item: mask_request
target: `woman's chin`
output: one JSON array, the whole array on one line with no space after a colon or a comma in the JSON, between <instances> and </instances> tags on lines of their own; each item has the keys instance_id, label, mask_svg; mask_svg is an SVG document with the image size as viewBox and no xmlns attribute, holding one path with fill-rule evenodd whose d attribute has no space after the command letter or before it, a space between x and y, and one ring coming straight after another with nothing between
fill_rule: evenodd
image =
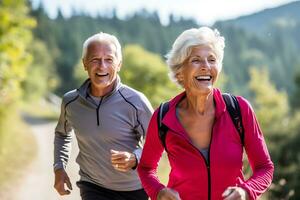
<instances>
[{"instance_id":1,"label":"woman's chin","mask_svg":"<svg viewBox=\"0 0 300 200\"><path fill-rule=\"evenodd\" d=\"M197 95L202 95L200 96L204 95L206 96L212 93L213 89L212 85L211 87L201 88L197 88L190 91L192 94Z\"/></svg>"}]
</instances>

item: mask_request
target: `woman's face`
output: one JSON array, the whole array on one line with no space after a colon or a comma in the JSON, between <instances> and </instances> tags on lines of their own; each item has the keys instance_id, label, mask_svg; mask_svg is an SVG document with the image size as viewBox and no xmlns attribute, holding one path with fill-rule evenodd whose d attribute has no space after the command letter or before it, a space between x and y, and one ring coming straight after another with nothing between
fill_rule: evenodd
<instances>
[{"instance_id":1,"label":"woman's face","mask_svg":"<svg viewBox=\"0 0 300 200\"><path fill-rule=\"evenodd\" d=\"M210 45L200 45L192 49L191 54L184 62L182 67L177 76L178 79L182 84L186 91L188 91L196 95L198 94L203 95L207 95L212 91L214 83L217 79L220 69L215 53Z\"/></svg>"}]
</instances>

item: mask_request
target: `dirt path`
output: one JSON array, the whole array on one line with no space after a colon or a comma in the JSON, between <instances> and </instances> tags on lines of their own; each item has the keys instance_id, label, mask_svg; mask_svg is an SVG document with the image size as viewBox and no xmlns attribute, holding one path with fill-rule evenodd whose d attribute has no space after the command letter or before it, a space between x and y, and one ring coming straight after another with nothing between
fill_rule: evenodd
<instances>
[{"instance_id":1,"label":"dirt path","mask_svg":"<svg viewBox=\"0 0 300 200\"><path fill-rule=\"evenodd\" d=\"M26 117L26 121L29 123L32 128L33 132L38 144L38 152L37 159L30 165L26 176L18 188L15 194L16 196L15 200L80 200L79 190L76 186L76 182L79 178L78 172L79 168L75 162L75 160L78 150L77 145L75 140L73 139L71 160L70 160L67 171L70 177L73 186L73 190L71 194L67 196L59 196L53 187L54 180L53 167L52 169L53 159L53 142L54 134L53 132L56 124L52 122L53 123L46 122L42 120L30 118Z\"/></svg>"}]
</instances>

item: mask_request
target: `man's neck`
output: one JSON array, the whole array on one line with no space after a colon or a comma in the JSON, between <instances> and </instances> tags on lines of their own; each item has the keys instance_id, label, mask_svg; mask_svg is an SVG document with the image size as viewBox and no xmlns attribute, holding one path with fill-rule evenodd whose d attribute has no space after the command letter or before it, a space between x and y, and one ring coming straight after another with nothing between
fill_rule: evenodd
<instances>
[{"instance_id":1,"label":"man's neck","mask_svg":"<svg viewBox=\"0 0 300 200\"><path fill-rule=\"evenodd\" d=\"M106 87L102 88L101 86L101 88L96 86L92 84L91 85L90 91L92 96L97 97L101 97L105 96L111 92L115 88L117 80L114 81L114 82Z\"/></svg>"}]
</instances>

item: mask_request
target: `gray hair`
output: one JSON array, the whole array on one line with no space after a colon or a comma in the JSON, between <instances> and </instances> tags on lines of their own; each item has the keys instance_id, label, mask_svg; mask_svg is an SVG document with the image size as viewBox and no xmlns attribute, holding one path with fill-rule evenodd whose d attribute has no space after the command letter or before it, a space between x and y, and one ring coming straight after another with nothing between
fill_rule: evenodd
<instances>
[{"instance_id":1,"label":"gray hair","mask_svg":"<svg viewBox=\"0 0 300 200\"><path fill-rule=\"evenodd\" d=\"M197 29L195 28L186 30L178 36L174 43L170 52L166 55L167 61L166 61L169 68L169 75L170 79L180 85L176 77L176 76L183 65L184 61L189 57L191 53L193 48L200 45L211 45L216 56L218 66L221 72L223 57L224 53L225 41L224 37L222 37L217 29L212 30L211 28L207 27L201 27Z\"/></svg>"},{"instance_id":2,"label":"gray hair","mask_svg":"<svg viewBox=\"0 0 300 200\"><path fill-rule=\"evenodd\" d=\"M87 49L90 44L94 42L105 43L111 44L115 45L116 49L116 57L120 62L122 61L122 57L121 46L117 38L113 35L106 33L101 32L96 34L95 34L88 38L87 38L83 44L82 56L83 60L85 58L87 53Z\"/></svg>"}]
</instances>

